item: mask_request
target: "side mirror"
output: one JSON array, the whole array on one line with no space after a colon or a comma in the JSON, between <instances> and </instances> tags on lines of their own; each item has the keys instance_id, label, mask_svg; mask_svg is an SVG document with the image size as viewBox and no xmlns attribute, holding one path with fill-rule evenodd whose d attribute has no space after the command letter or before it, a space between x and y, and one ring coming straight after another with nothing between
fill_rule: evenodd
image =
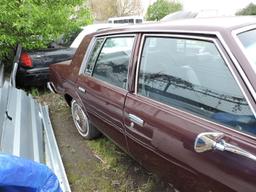
<instances>
[{"instance_id":1,"label":"side mirror","mask_svg":"<svg viewBox=\"0 0 256 192\"><path fill-rule=\"evenodd\" d=\"M224 135L223 133L213 132L205 132L200 134L199 134L196 139L194 145L194 150L199 153L200 153L211 150L215 149L218 142Z\"/></svg>"},{"instance_id":2,"label":"side mirror","mask_svg":"<svg viewBox=\"0 0 256 192\"><path fill-rule=\"evenodd\" d=\"M238 146L230 144L226 142L222 139L224 135L223 133L209 132L203 132L205 133L200 133L197 137L194 144L194 150L199 153L200 153L211 150L227 151L238 155L243 156L252 160L256 161L256 155L253 154L243 149Z\"/></svg>"}]
</instances>

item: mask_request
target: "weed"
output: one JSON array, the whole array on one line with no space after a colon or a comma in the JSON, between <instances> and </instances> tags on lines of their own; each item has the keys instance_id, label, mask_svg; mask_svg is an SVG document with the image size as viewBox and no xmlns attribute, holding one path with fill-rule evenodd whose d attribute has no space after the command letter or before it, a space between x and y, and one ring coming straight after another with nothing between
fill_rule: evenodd
<instances>
[{"instance_id":1,"label":"weed","mask_svg":"<svg viewBox=\"0 0 256 192\"><path fill-rule=\"evenodd\" d=\"M111 169L114 169L118 167L119 166L118 163L121 157L120 155L120 151L111 141L104 137L96 140L90 141L87 143L89 146L94 152L97 158L103 163L103 167L108 170L111 166Z\"/></svg>"},{"instance_id":2,"label":"weed","mask_svg":"<svg viewBox=\"0 0 256 192\"><path fill-rule=\"evenodd\" d=\"M33 87L33 88L30 89L30 94L34 97L38 97L39 96L39 92L38 89Z\"/></svg>"},{"instance_id":3,"label":"weed","mask_svg":"<svg viewBox=\"0 0 256 192\"><path fill-rule=\"evenodd\" d=\"M100 159L101 163L97 168L96 172L103 174L107 178L111 178L111 182L107 182L111 187L102 189L105 191L119 191L124 192L128 191L145 192L152 191L155 184L155 182L150 176L146 181L142 181L131 178L129 168L135 164L136 164L129 156L124 153L114 144L109 140L104 137L99 139L91 141L87 141L87 144L95 154L96 158ZM98 181L101 185L105 185L101 180ZM145 172L142 174L147 177Z\"/></svg>"}]
</instances>

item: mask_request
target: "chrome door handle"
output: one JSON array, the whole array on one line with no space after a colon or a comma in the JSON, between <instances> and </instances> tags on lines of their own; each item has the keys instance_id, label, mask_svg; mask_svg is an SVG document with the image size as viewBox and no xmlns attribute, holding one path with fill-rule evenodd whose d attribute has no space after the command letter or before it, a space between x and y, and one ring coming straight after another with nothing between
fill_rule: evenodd
<instances>
[{"instance_id":1,"label":"chrome door handle","mask_svg":"<svg viewBox=\"0 0 256 192\"><path fill-rule=\"evenodd\" d=\"M142 127L143 127L144 123L144 121L140 118L135 115L131 114L128 115L130 121Z\"/></svg>"},{"instance_id":2,"label":"chrome door handle","mask_svg":"<svg viewBox=\"0 0 256 192\"><path fill-rule=\"evenodd\" d=\"M246 157L255 161L256 161L256 156L245 150L241 149L241 148L234 145L230 144L226 142L221 138L225 135L222 133L210 132L206 132L198 135L195 141L194 148L195 151L199 153L200 153L211 150L227 151L238 155Z\"/></svg>"},{"instance_id":3,"label":"chrome door handle","mask_svg":"<svg viewBox=\"0 0 256 192\"><path fill-rule=\"evenodd\" d=\"M85 89L79 86L78 89L80 91L84 93L86 92Z\"/></svg>"}]
</instances>

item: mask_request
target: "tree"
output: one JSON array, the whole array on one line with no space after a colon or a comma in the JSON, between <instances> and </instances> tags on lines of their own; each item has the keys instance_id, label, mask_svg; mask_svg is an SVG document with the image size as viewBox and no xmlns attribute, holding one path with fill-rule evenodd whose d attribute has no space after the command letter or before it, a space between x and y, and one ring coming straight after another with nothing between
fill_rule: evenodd
<instances>
[{"instance_id":1,"label":"tree","mask_svg":"<svg viewBox=\"0 0 256 192\"><path fill-rule=\"evenodd\" d=\"M126 16L135 15L139 15L142 9L141 8L140 0L116 0L118 9L118 15L116 16Z\"/></svg>"},{"instance_id":2,"label":"tree","mask_svg":"<svg viewBox=\"0 0 256 192\"><path fill-rule=\"evenodd\" d=\"M89 0L89 4L94 14L95 19L101 21L106 20L111 17L127 16L134 15L138 15L140 14L142 10L140 2L140 0L94 0Z\"/></svg>"},{"instance_id":3,"label":"tree","mask_svg":"<svg viewBox=\"0 0 256 192\"><path fill-rule=\"evenodd\" d=\"M178 11L182 9L182 4L181 4L178 2L166 0L157 0L157 1L148 7L146 15L146 20L154 21L158 21L164 17L165 16L173 12L174 12Z\"/></svg>"},{"instance_id":4,"label":"tree","mask_svg":"<svg viewBox=\"0 0 256 192\"><path fill-rule=\"evenodd\" d=\"M0 60L5 59L19 42L24 48L29 49L46 47L47 44L61 35L77 30L78 27L91 23L92 19L90 11L83 0L12 0L1 0L0 9Z\"/></svg>"},{"instance_id":5,"label":"tree","mask_svg":"<svg viewBox=\"0 0 256 192\"><path fill-rule=\"evenodd\" d=\"M236 13L236 15L256 15L256 5L252 3L250 3L250 4L241 10Z\"/></svg>"}]
</instances>

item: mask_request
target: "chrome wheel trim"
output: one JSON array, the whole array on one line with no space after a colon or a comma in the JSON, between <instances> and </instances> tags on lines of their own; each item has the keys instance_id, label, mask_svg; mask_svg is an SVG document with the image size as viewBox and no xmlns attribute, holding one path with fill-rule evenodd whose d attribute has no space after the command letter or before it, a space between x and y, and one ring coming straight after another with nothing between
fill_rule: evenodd
<instances>
[{"instance_id":1,"label":"chrome wheel trim","mask_svg":"<svg viewBox=\"0 0 256 192\"><path fill-rule=\"evenodd\" d=\"M72 102L71 108L72 107L71 111L72 113L72 117L75 125L78 131L81 136L86 137L88 135L89 131L89 121L86 115L80 105L74 100Z\"/></svg>"}]
</instances>

